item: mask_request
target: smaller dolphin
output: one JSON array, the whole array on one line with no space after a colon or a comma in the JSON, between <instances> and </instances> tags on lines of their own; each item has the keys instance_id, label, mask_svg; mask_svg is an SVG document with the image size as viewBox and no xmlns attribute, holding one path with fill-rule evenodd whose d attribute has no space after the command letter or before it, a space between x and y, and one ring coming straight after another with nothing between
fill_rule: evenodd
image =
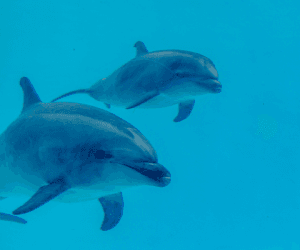
<instances>
[{"instance_id":1,"label":"smaller dolphin","mask_svg":"<svg viewBox=\"0 0 300 250\"><path fill-rule=\"evenodd\" d=\"M145 137L133 126L120 118L106 111L91 106L74 103L42 103L29 80L24 77L20 82L24 95L23 109L20 115L0 136L0 200L6 197L14 195L32 196L27 202L13 211L13 215L0 213L0 220L6 220L25 224L26 221L16 216L27 213L34 210L55 198L56 200L64 202L75 202L93 199L98 199L104 210L104 218L101 229L105 231L111 229L117 225L121 218L124 204L121 191L128 187L146 185L161 187L167 186L170 182L170 174L168 170L158 163L156 152Z\"/></svg>"},{"instance_id":2,"label":"smaller dolphin","mask_svg":"<svg viewBox=\"0 0 300 250\"><path fill-rule=\"evenodd\" d=\"M123 107L129 109L137 107L142 108L159 108L179 104L179 110L174 122L178 122L187 118L190 114L192 110L197 96L208 93L220 93L222 88L221 84L218 80L218 73L212 61L208 58L202 55L192 52L180 50L168 50L149 52L144 44L140 40L133 46L137 49L136 57L115 71L109 76L97 82L89 88L76 90L65 94L53 100L53 102L67 96L80 93L84 93L99 101L104 102L108 108L112 105Z\"/></svg>"}]
</instances>

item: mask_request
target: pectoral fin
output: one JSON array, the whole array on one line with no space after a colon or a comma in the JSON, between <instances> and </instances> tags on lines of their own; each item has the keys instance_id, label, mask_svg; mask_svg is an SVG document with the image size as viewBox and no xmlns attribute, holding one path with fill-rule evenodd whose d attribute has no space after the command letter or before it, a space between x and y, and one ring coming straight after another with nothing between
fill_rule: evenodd
<instances>
[{"instance_id":1,"label":"pectoral fin","mask_svg":"<svg viewBox=\"0 0 300 250\"><path fill-rule=\"evenodd\" d=\"M176 122L179 122L187 118L190 114L194 106L195 102L195 100L190 100L183 102L179 103L179 109L178 114L174 120L172 121Z\"/></svg>"},{"instance_id":2,"label":"pectoral fin","mask_svg":"<svg viewBox=\"0 0 300 250\"><path fill-rule=\"evenodd\" d=\"M60 182L55 182L48 185L42 187L23 205L14 211L13 212L14 215L17 215L27 213L36 209L44 204L48 202L65 191L69 188L64 182L58 181Z\"/></svg>"},{"instance_id":3,"label":"pectoral fin","mask_svg":"<svg viewBox=\"0 0 300 250\"><path fill-rule=\"evenodd\" d=\"M105 102L105 106L108 108L112 107L111 106L110 104L106 103Z\"/></svg>"},{"instance_id":4,"label":"pectoral fin","mask_svg":"<svg viewBox=\"0 0 300 250\"><path fill-rule=\"evenodd\" d=\"M146 102L155 97L159 95L159 92L156 90L154 91L149 92L145 95L139 100L130 106L125 109L131 109L136 107Z\"/></svg>"},{"instance_id":5,"label":"pectoral fin","mask_svg":"<svg viewBox=\"0 0 300 250\"><path fill-rule=\"evenodd\" d=\"M123 214L123 210L124 204L123 199L121 191L120 193L118 193L99 198L99 200L103 208L105 216L103 222L101 226L101 230L106 231L111 229L115 227L119 222Z\"/></svg>"},{"instance_id":6,"label":"pectoral fin","mask_svg":"<svg viewBox=\"0 0 300 250\"><path fill-rule=\"evenodd\" d=\"M9 221L18 223L22 224L26 224L27 222L27 221L23 219L16 216L4 213L1 213L0 211L0 220Z\"/></svg>"}]
</instances>

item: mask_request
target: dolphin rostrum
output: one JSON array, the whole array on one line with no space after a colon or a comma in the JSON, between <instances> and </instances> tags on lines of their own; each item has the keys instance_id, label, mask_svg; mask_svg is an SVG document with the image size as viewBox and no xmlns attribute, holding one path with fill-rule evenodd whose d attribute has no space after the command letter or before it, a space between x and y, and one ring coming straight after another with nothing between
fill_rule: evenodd
<instances>
[{"instance_id":1,"label":"dolphin rostrum","mask_svg":"<svg viewBox=\"0 0 300 250\"><path fill-rule=\"evenodd\" d=\"M179 111L177 117L173 120L176 122L182 121L188 117L192 110L197 96L207 93L217 93L221 92L222 86L218 79L218 73L212 61L208 58L197 53L180 50L169 50L149 52L143 43L139 41L133 46L137 49L136 57L115 71L109 76L97 82L89 88L76 90L65 94L53 100L52 102L72 94L83 93L90 95L92 98L105 103L108 108L111 104L129 109L137 107L144 108L157 108L170 106L175 104L179 104Z\"/></svg>"},{"instance_id":2,"label":"dolphin rostrum","mask_svg":"<svg viewBox=\"0 0 300 250\"><path fill-rule=\"evenodd\" d=\"M53 199L64 202L74 202L93 199L99 199L104 211L105 216L101 227L104 231L109 230L116 226L120 220L123 213L123 200L121 191L126 187L144 185L150 185L160 187L167 186L170 182L170 174L168 170L158 163L156 152L145 137L133 126L120 118L104 110L90 106L73 103L43 103L27 78L23 77L20 82L24 95L23 109L19 117L4 131L0 137L0 199L13 195L26 195L32 197L24 204L13 211L13 215L0 213L0 219L23 223L27 221L15 216L33 211Z\"/></svg>"}]
</instances>

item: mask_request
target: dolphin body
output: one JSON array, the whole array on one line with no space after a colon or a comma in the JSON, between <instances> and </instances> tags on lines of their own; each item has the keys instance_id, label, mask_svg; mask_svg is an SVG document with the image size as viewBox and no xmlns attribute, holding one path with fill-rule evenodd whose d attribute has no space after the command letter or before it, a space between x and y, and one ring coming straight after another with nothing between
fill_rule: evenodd
<instances>
[{"instance_id":1,"label":"dolphin body","mask_svg":"<svg viewBox=\"0 0 300 250\"><path fill-rule=\"evenodd\" d=\"M180 50L169 50L149 52L143 43L139 41L133 46L137 49L136 57L115 71L109 76L97 82L89 88L76 90L63 95L53 100L52 102L72 94L83 93L90 95L92 98L105 103L108 108L111 104L129 109L137 107L142 108L159 108L179 104L179 109L178 114L174 120L176 122L182 121L188 117L192 110L197 96L208 93L217 93L221 92L222 86L218 79L218 73L212 61L208 58L202 55L192 52Z\"/></svg>"},{"instance_id":2,"label":"dolphin body","mask_svg":"<svg viewBox=\"0 0 300 250\"><path fill-rule=\"evenodd\" d=\"M170 182L170 172L157 162L157 156L155 151L148 141L135 127L118 117L104 110L90 106L73 103L42 103L29 80L24 77L19 81L25 95L22 113L6 130L0 137L0 200L10 195L27 195L32 197L25 204L13 211L13 215L0 213L0 219L26 224L26 221L16 216L27 213L43 205L56 197L56 200L64 202L75 202L93 199L99 199L104 211L105 216L101 227L104 231L109 230L116 226L120 220L123 213L123 200L121 191L125 188L132 186L149 185L161 187L167 186Z\"/></svg>"}]
</instances>

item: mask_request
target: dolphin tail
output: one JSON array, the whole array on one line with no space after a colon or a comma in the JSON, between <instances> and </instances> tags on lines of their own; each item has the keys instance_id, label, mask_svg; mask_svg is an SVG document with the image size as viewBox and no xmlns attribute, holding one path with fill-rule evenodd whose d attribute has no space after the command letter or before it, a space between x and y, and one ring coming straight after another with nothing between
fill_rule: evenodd
<instances>
[{"instance_id":1,"label":"dolphin tail","mask_svg":"<svg viewBox=\"0 0 300 250\"><path fill-rule=\"evenodd\" d=\"M80 89L78 90L72 91L62 95L58 97L51 101L52 102L54 102L65 97L75 94L89 94L90 92L90 90L88 89Z\"/></svg>"}]
</instances>

